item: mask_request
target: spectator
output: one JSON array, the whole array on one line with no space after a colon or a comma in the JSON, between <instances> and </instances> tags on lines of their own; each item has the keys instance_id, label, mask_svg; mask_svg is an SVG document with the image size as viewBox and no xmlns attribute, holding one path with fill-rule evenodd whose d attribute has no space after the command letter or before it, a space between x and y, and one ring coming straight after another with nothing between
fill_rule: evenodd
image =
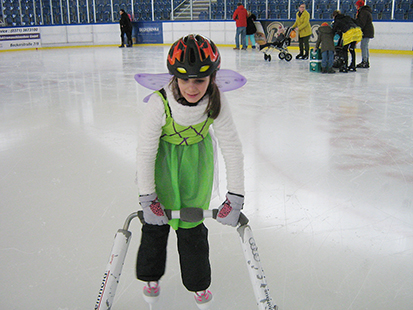
<instances>
[{"instance_id":1,"label":"spectator","mask_svg":"<svg viewBox=\"0 0 413 310\"><path fill-rule=\"evenodd\" d=\"M248 13L247 23L246 36L246 47L248 48L249 43L249 39L251 41L252 49L256 49L255 34L257 30L254 22L256 21L256 16L249 11L247 11Z\"/></svg>"},{"instance_id":2,"label":"spectator","mask_svg":"<svg viewBox=\"0 0 413 310\"><path fill-rule=\"evenodd\" d=\"M309 40L312 33L310 22L310 13L306 10L306 6L304 3L299 6L298 12L296 14L296 20L292 27L298 32L299 38L299 48L300 52L296 57L296 59L308 59L309 49Z\"/></svg>"},{"instance_id":3,"label":"spectator","mask_svg":"<svg viewBox=\"0 0 413 310\"><path fill-rule=\"evenodd\" d=\"M332 28L327 24L329 23L323 22L318 30L318 37L314 51L315 51L321 46L322 61L321 63L322 73L335 73L334 68L333 70L334 56L335 49L334 42L334 34Z\"/></svg>"},{"instance_id":4,"label":"spectator","mask_svg":"<svg viewBox=\"0 0 413 310\"><path fill-rule=\"evenodd\" d=\"M357 9L356 18L356 23L361 29L363 33L363 37L361 41L360 46L362 54L362 62L357 65L357 68L370 68L369 61L369 43L370 39L374 38L374 27L372 21L372 11L370 7L365 4L364 0L358 0L355 5Z\"/></svg>"},{"instance_id":5,"label":"spectator","mask_svg":"<svg viewBox=\"0 0 413 310\"><path fill-rule=\"evenodd\" d=\"M130 19L128 15L123 8L119 11L121 17L119 23L120 23L121 37L121 45L118 47L122 48L125 46L124 43L124 37L126 33L127 39L127 47L132 47L132 24Z\"/></svg>"},{"instance_id":6,"label":"spectator","mask_svg":"<svg viewBox=\"0 0 413 310\"><path fill-rule=\"evenodd\" d=\"M342 50L344 61L340 69L340 72L356 71L356 64L355 66L356 58L355 49L357 42L360 42L362 38L362 32L360 27L358 27L354 20L349 16L343 14L338 10L333 12L334 23L333 21L333 31L341 36L342 42ZM352 57L350 66L348 66L348 52L349 50Z\"/></svg>"},{"instance_id":7,"label":"spectator","mask_svg":"<svg viewBox=\"0 0 413 310\"><path fill-rule=\"evenodd\" d=\"M234 11L233 18L236 22L236 32L235 41L236 45L235 50L239 50L240 48L240 41L239 37L241 36L241 42L243 46L241 49L246 50L246 39L247 17L247 11L243 5L242 6L242 2L237 4L237 9Z\"/></svg>"}]
</instances>

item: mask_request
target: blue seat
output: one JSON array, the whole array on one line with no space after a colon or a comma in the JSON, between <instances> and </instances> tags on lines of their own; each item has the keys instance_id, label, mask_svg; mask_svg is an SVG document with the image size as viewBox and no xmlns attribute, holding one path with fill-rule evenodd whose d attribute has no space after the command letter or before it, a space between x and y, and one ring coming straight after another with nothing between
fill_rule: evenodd
<instances>
[{"instance_id":1,"label":"blue seat","mask_svg":"<svg viewBox=\"0 0 413 310\"><path fill-rule=\"evenodd\" d=\"M376 3L373 7L373 8L379 10L377 11L381 12L386 9L385 8L386 5L384 1L381 0L377 2Z\"/></svg>"},{"instance_id":2,"label":"blue seat","mask_svg":"<svg viewBox=\"0 0 413 310\"><path fill-rule=\"evenodd\" d=\"M314 10L314 19L322 19L322 17L323 11L319 9L315 9L317 10Z\"/></svg>"},{"instance_id":3,"label":"blue seat","mask_svg":"<svg viewBox=\"0 0 413 310\"><path fill-rule=\"evenodd\" d=\"M405 19L406 11L401 8L397 9L396 8L394 15L394 19L397 20L403 20Z\"/></svg>"},{"instance_id":4,"label":"blue seat","mask_svg":"<svg viewBox=\"0 0 413 310\"><path fill-rule=\"evenodd\" d=\"M382 11L381 14L381 20L390 20L391 18L391 11L390 9L386 9Z\"/></svg>"},{"instance_id":5,"label":"blue seat","mask_svg":"<svg viewBox=\"0 0 413 310\"><path fill-rule=\"evenodd\" d=\"M322 18L321 19L327 20L331 20L332 18L332 16L333 10L324 10L322 14Z\"/></svg>"},{"instance_id":6,"label":"blue seat","mask_svg":"<svg viewBox=\"0 0 413 310\"><path fill-rule=\"evenodd\" d=\"M278 13L278 17L281 19L288 19L288 12L284 10L285 11L281 11Z\"/></svg>"}]
</instances>

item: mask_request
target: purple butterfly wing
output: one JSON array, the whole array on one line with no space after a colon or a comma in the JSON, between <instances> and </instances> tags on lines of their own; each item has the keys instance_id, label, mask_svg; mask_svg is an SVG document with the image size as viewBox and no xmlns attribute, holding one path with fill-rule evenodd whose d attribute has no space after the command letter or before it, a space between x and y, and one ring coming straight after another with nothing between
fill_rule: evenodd
<instances>
[{"instance_id":1,"label":"purple butterfly wing","mask_svg":"<svg viewBox=\"0 0 413 310\"><path fill-rule=\"evenodd\" d=\"M149 89L154 90L158 90L165 86L165 85L169 83L169 82L172 77L173 76L168 73L155 74L143 73L139 73L134 76L135 80L141 85Z\"/></svg>"},{"instance_id":2,"label":"purple butterfly wing","mask_svg":"<svg viewBox=\"0 0 413 310\"><path fill-rule=\"evenodd\" d=\"M228 69L222 69L217 72L216 82L220 90L224 92L234 90L239 88L246 84L247 80L244 76L232 70ZM169 73L153 74L145 73L140 73L133 76L138 83L146 88L153 90L158 90L165 86L169 82L172 77ZM149 99L152 93L144 98L143 102L148 102Z\"/></svg>"},{"instance_id":3,"label":"purple butterfly wing","mask_svg":"<svg viewBox=\"0 0 413 310\"><path fill-rule=\"evenodd\" d=\"M239 88L245 85L247 81L247 79L242 75L232 70L228 69L220 69L217 73L216 82L220 90L224 92L231 91Z\"/></svg>"},{"instance_id":4,"label":"purple butterfly wing","mask_svg":"<svg viewBox=\"0 0 413 310\"><path fill-rule=\"evenodd\" d=\"M158 90L167 85L172 77L173 76L168 73L155 74L145 73L139 73L134 76L135 79L138 83L146 88L153 90ZM152 93L151 93L143 99L143 102L147 103Z\"/></svg>"}]
</instances>

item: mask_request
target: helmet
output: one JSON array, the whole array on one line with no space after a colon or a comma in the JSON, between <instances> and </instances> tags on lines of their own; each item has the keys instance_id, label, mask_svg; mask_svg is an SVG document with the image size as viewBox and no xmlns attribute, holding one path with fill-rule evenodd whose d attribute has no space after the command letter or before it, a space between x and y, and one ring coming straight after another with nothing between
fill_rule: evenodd
<instances>
[{"instance_id":1,"label":"helmet","mask_svg":"<svg viewBox=\"0 0 413 310\"><path fill-rule=\"evenodd\" d=\"M213 42L204 36L196 34L189 34L176 41L170 48L167 59L167 66L170 74L182 79L197 78L207 77L220 68L220 64L221 60L219 51Z\"/></svg>"}]
</instances>

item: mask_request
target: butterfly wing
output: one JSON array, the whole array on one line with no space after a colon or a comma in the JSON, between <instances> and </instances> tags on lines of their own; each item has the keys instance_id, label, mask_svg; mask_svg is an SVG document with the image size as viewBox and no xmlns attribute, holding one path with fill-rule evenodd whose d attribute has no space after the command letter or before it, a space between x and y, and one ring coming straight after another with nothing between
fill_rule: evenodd
<instances>
[{"instance_id":1,"label":"butterfly wing","mask_svg":"<svg viewBox=\"0 0 413 310\"><path fill-rule=\"evenodd\" d=\"M216 82L220 90L224 92L231 91L239 88L245 85L247 81L247 80L244 76L240 74L235 71L228 69L222 69L217 72Z\"/></svg>"},{"instance_id":2,"label":"butterfly wing","mask_svg":"<svg viewBox=\"0 0 413 310\"><path fill-rule=\"evenodd\" d=\"M217 72L216 82L220 90L224 92L231 91L239 88L246 84L247 80L244 76L232 70L228 69L222 69ZM172 77L169 73L154 74L146 73L139 73L134 76L135 80L141 85L151 90L158 90L168 84ZM148 102L149 99L152 93L144 98L143 102Z\"/></svg>"},{"instance_id":3,"label":"butterfly wing","mask_svg":"<svg viewBox=\"0 0 413 310\"><path fill-rule=\"evenodd\" d=\"M158 90L165 86L165 85L169 83L169 82L172 77L173 76L168 73L155 74L143 73L139 73L134 76L135 79L138 83L146 88L153 90Z\"/></svg>"}]
</instances>

